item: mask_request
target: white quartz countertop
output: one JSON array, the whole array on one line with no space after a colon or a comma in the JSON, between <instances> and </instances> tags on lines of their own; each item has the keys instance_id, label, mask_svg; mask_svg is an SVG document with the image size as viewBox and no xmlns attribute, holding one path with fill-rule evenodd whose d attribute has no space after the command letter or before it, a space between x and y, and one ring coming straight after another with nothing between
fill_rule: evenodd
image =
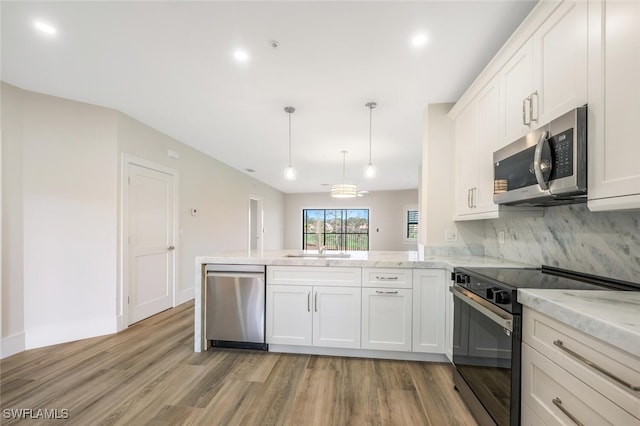
<instances>
[{"instance_id":1,"label":"white quartz countertop","mask_svg":"<svg viewBox=\"0 0 640 426\"><path fill-rule=\"evenodd\" d=\"M231 252L208 256L196 256L196 264L218 263L239 264L287 265L296 266L340 266L373 267L418 268L438 268L451 269L456 266L479 267L524 267L529 265L490 257L457 255L445 256L433 256L423 255L416 251L370 251L366 252L360 251L349 252L350 258L287 257L288 254L298 254L304 252L301 250L276 250L260 252ZM306 251L307 254L318 253L314 251Z\"/></svg>"},{"instance_id":2,"label":"white quartz countertop","mask_svg":"<svg viewBox=\"0 0 640 426\"><path fill-rule=\"evenodd\" d=\"M518 299L521 304L544 314L623 350L636 355L640 353L640 292L623 291L528 289L518 289Z\"/></svg>"}]
</instances>

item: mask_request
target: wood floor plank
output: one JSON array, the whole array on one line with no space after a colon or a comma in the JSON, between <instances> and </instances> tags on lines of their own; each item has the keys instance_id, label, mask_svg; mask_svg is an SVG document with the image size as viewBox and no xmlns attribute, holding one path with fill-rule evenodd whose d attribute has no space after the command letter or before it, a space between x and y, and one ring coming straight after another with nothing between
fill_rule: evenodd
<instances>
[{"instance_id":1,"label":"wood floor plank","mask_svg":"<svg viewBox=\"0 0 640 426\"><path fill-rule=\"evenodd\" d=\"M323 425L476 425L453 386L449 364L272 353L232 349L213 348L205 353L193 353L193 322L194 308L191 302L139 322L120 333L26 351L0 361L0 409L67 409L69 413L68 425L244 425L318 424ZM2 424L49 424L42 420L3 419Z\"/></svg>"}]
</instances>

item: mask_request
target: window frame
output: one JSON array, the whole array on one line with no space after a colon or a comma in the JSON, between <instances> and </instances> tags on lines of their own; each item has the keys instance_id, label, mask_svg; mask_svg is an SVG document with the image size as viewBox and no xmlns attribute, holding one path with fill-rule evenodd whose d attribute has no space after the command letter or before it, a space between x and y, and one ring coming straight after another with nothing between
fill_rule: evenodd
<instances>
[{"instance_id":1,"label":"window frame","mask_svg":"<svg viewBox=\"0 0 640 426\"><path fill-rule=\"evenodd\" d=\"M306 232L306 225L309 225L306 221L308 211L322 211L322 241L326 246L327 235L335 236L336 248L332 247L326 248L329 250L352 251L369 251L370 247L370 238L371 208L344 208L328 207L324 208L302 208L302 250L315 250L307 247L307 236L317 234L315 233ZM354 216L349 216L348 211L355 211L366 212L366 232L346 232L349 219L353 219ZM327 232L327 212L339 212L340 232ZM365 236L366 245L362 248L349 248L349 235L360 236ZM356 247L360 247L359 242L356 242ZM355 217L360 217L358 214Z\"/></svg>"},{"instance_id":2,"label":"window frame","mask_svg":"<svg viewBox=\"0 0 640 426\"><path fill-rule=\"evenodd\" d=\"M420 211L417 205L405 205L403 208L403 241L406 243L414 243L418 240L420 232ZM409 228L411 224L415 224L416 228L416 238L409 238ZM409 217L409 212L412 212L415 211L417 216L417 222L410 222Z\"/></svg>"}]
</instances>

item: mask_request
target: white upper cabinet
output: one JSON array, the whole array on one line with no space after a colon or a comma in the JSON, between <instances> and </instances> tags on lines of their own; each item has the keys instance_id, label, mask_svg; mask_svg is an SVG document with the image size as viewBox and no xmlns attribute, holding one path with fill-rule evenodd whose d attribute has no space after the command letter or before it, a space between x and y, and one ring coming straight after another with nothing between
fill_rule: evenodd
<instances>
[{"instance_id":1,"label":"white upper cabinet","mask_svg":"<svg viewBox=\"0 0 640 426\"><path fill-rule=\"evenodd\" d=\"M548 17L529 39L502 68L500 74L502 90L503 121L500 134L502 146L506 145L574 108L587 103L587 43L588 37L587 14L587 3L582 1L565 1Z\"/></svg>"},{"instance_id":2,"label":"white upper cabinet","mask_svg":"<svg viewBox=\"0 0 640 426\"><path fill-rule=\"evenodd\" d=\"M493 151L498 148L499 139L498 130L500 117L499 112L499 89L498 80L494 78L481 92L460 114L456 120L455 127L455 143L456 175L455 185L456 201L456 220L462 220L476 218L486 218L486 214L492 215L498 211L498 206L493 203Z\"/></svg>"},{"instance_id":3,"label":"white upper cabinet","mask_svg":"<svg viewBox=\"0 0 640 426\"><path fill-rule=\"evenodd\" d=\"M587 54L588 34L587 3L583 1L565 2L554 12L534 35L533 39L534 91L531 108L538 121L538 125L543 125L576 107L581 106L587 103Z\"/></svg>"},{"instance_id":4,"label":"white upper cabinet","mask_svg":"<svg viewBox=\"0 0 640 426\"><path fill-rule=\"evenodd\" d=\"M588 155L589 160L588 191L588 206L591 211L640 209L640 147L636 121L640 115L640 25L640 1L589 1L589 68Z\"/></svg>"},{"instance_id":5,"label":"white upper cabinet","mask_svg":"<svg viewBox=\"0 0 640 426\"><path fill-rule=\"evenodd\" d=\"M502 101L504 119L501 126L501 140L503 146L516 140L531 130L531 103L530 96L534 92L533 79L533 54L532 43L530 39L508 62L501 71L500 76L502 87Z\"/></svg>"}]
</instances>

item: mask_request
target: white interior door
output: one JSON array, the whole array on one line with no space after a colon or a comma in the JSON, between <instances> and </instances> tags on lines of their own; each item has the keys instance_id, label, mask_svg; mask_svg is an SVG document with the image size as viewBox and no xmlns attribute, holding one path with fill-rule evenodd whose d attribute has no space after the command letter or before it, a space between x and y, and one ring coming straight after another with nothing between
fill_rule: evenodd
<instances>
[{"instance_id":1,"label":"white interior door","mask_svg":"<svg viewBox=\"0 0 640 426\"><path fill-rule=\"evenodd\" d=\"M256 250L260 252L263 250L263 231L264 227L263 222L263 204L261 198L250 196L249 205L249 250Z\"/></svg>"},{"instance_id":2,"label":"white interior door","mask_svg":"<svg viewBox=\"0 0 640 426\"><path fill-rule=\"evenodd\" d=\"M174 265L175 256L174 235L174 175L169 172L154 169L130 162L127 166L128 208L128 269L127 274L128 288L126 304L128 301L128 324L134 323L173 306L173 300L175 280Z\"/></svg>"}]
</instances>

